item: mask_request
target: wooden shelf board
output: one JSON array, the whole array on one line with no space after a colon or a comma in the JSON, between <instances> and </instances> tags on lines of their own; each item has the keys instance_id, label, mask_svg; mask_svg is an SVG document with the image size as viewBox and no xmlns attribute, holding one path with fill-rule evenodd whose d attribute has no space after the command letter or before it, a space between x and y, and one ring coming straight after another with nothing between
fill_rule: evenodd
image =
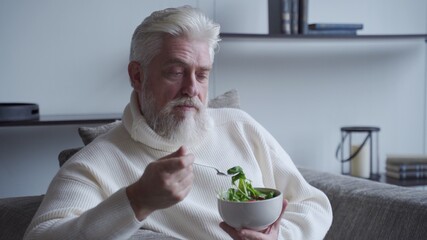
<instances>
[{"instance_id":1,"label":"wooden shelf board","mask_svg":"<svg viewBox=\"0 0 427 240\"><path fill-rule=\"evenodd\" d=\"M37 120L10 121L0 122L0 127L28 126L56 125L61 125L84 124L97 124L113 122L121 119L122 114L114 113L110 114L98 114L66 115L43 115Z\"/></svg>"},{"instance_id":2,"label":"wooden shelf board","mask_svg":"<svg viewBox=\"0 0 427 240\"><path fill-rule=\"evenodd\" d=\"M295 35L273 34L248 34L226 33L220 33L220 37L224 39L235 38L239 38L270 39L399 39L420 38L427 39L427 34L404 34L400 35L396 34L390 35Z\"/></svg>"}]
</instances>

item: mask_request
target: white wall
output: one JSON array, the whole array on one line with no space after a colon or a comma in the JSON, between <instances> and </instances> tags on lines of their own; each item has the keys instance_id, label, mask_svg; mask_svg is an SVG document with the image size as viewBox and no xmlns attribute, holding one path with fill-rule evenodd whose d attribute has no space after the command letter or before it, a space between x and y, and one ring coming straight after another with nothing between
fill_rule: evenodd
<instances>
[{"instance_id":1,"label":"white wall","mask_svg":"<svg viewBox=\"0 0 427 240\"><path fill-rule=\"evenodd\" d=\"M129 99L130 88L127 75L127 66L130 40L135 27L149 14L154 10L187 4L197 5L197 0L172 0L152 1L130 0L125 1L97 0L93 1L77 0L56 1L52 0L33 1L29 0L0 0L0 102L34 102L39 104L41 115L62 114L109 113L120 113ZM62 149L83 146L77 134L78 126L74 126L36 127L0 127L0 197L44 193L50 181L58 169L57 155Z\"/></svg>"},{"instance_id":2,"label":"white wall","mask_svg":"<svg viewBox=\"0 0 427 240\"><path fill-rule=\"evenodd\" d=\"M383 161L386 153L423 153L426 145L425 116L426 112L425 97L426 45L421 39L345 40L319 40L225 39L216 58L210 92L211 96L236 87L241 95L242 106L276 136L298 165L339 173L339 164L334 159L334 151L339 139L339 128L344 125L362 124L380 126L380 148ZM0 6L0 102L37 102L43 114L120 113L129 98L130 89L126 74L126 68L130 37L135 27L153 10L188 3L206 10L209 16L218 17L215 1L182 0L144 1L135 0L119 1L58 1L2 0ZM58 168L57 155L63 149L82 145L77 133L77 125L48 127L0 127L0 197L44 193L48 184ZM408 5L399 0L356 1L329 0L319 1L311 0L309 22L364 22L366 33L423 33L427 31L426 22L427 2L423 0L414 0ZM405 16L397 18L395 12Z\"/></svg>"},{"instance_id":3,"label":"white wall","mask_svg":"<svg viewBox=\"0 0 427 240\"><path fill-rule=\"evenodd\" d=\"M427 1L423 0L411 0L409 1L395 0L309 0L309 22L359 22L364 24L364 28L360 34L425 34L427 22Z\"/></svg>"},{"instance_id":4,"label":"white wall","mask_svg":"<svg viewBox=\"0 0 427 240\"><path fill-rule=\"evenodd\" d=\"M0 63L1 69L0 102L21 101L34 102L39 103L41 114L105 113L119 112L129 100L128 96L130 91L127 74L127 63L130 40L135 27L152 11L170 6L179 6L185 4L197 5L197 1L186 0L150 1L129 0L124 3L120 1L86 1L82 0L72 1L40 1L22 0L18 1L4 0L0 2L0 20L1 50Z\"/></svg>"},{"instance_id":5,"label":"white wall","mask_svg":"<svg viewBox=\"0 0 427 240\"><path fill-rule=\"evenodd\" d=\"M410 39L406 40L387 39L365 40L359 39L347 40L235 40L224 40L216 60L216 91L221 92L231 88L238 88L241 95L242 107L250 113L272 132L299 165L329 171L339 172L340 166L334 155L340 136L341 126L365 125L380 126L380 148L381 166L384 170L385 153L424 153L425 79L425 45L424 41Z\"/></svg>"}]
</instances>

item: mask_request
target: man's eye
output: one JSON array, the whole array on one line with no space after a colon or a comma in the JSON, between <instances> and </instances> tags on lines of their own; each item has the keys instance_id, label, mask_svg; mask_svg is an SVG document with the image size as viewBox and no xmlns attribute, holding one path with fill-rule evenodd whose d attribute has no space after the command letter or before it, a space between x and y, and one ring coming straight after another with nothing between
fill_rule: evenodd
<instances>
[{"instance_id":1,"label":"man's eye","mask_svg":"<svg viewBox=\"0 0 427 240\"><path fill-rule=\"evenodd\" d=\"M171 75L176 75L174 76L183 75L183 72L172 72Z\"/></svg>"},{"instance_id":2,"label":"man's eye","mask_svg":"<svg viewBox=\"0 0 427 240\"><path fill-rule=\"evenodd\" d=\"M184 72L180 71L169 71L171 72L167 72L169 73L167 74L169 78L177 79L180 78L184 75Z\"/></svg>"},{"instance_id":3,"label":"man's eye","mask_svg":"<svg viewBox=\"0 0 427 240\"><path fill-rule=\"evenodd\" d=\"M198 75L197 78L199 80L206 80L208 77L205 75Z\"/></svg>"},{"instance_id":4,"label":"man's eye","mask_svg":"<svg viewBox=\"0 0 427 240\"><path fill-rule=\"evenodd\" d=\"M209 73L206 73L202 72L204 73L199 73L196 75L198 80L201 81L207 80L209 77Z\"/></svg>"}]
</instances>

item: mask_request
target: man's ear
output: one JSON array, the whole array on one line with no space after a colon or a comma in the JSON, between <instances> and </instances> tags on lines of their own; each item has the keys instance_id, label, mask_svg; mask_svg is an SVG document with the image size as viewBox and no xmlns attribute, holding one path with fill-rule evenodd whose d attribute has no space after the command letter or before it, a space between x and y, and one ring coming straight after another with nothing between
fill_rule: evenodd
<instances>
[{"instance_id":1,"label":"man's ear","mask_svg":"<svg viewBox=\"0 0 427 240\"><path fill-rule=\"evenodd\" d=\"M134 89L134 90L138 92L141 91L141 87L143 79L142 79L144 75L143 72L142 68L139 62L133 61L131 61L128 65L128 72L130 79L131 85Z\"/></svg>"}]
</instances>

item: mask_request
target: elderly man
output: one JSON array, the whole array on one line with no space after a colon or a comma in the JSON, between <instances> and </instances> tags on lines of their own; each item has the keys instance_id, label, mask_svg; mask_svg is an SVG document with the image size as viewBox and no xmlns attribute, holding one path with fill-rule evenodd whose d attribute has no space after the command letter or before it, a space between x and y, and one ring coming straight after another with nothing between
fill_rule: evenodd
<instances>
[{"instance_id":1,"label":"elderly man","mask_svg":"<svg viewBox=\"0 0 427 240\"><path fill-rule=\"evenodd\" d=\"M53 180L40 207L24 236L29 239L125 239L138 236L142 238L149 236L186 239L322 239L329 228L332 220L331 208L328 199L322 192L308 184L303 178L287 154L273 137L249 115L239 109L207 109L209 76L219 38L219 27L199 11L190 7L180 7L155 12L144 20L133 35L128 70L133 90L130 102L123 112L122 123L81 150L61 168ZM225 170L237 165L242 167L254 186L277 188L284 193L285 199L281 217L266 230L259 232L247 229L234 229L221 221L216 205L216 191L231 187L230 178L217 176L212 170L192 163L201 163Z\"/></svg>"}]
</instances>

